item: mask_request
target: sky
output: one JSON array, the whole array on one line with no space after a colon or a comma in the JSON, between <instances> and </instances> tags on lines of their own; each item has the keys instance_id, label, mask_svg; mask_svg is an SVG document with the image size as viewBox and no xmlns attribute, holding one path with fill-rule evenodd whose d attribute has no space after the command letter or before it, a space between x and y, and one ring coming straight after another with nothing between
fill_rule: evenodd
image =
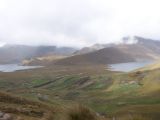
<instances>
[{"instance_id":1,"label":"sky","mask_svg":"<svg viewBox=\"0 0 160 120\"><path fill-rule=\"evenodd\" d=\"M14 44L37 45L49 45L64 46L79 47L89 46L96 43L104 43L119 42L123 36L133 36L135 35L155 39L160 39L160 0L0 0L0 46L6 44Z\"/></svg>"}]
</instances>

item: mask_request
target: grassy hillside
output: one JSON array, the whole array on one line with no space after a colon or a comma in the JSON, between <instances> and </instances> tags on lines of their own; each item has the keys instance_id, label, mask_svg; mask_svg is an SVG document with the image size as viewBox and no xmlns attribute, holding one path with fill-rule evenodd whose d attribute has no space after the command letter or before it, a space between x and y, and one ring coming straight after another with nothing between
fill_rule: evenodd
<instances>
[{"instance_id":1,"label":"grassy hillside","mask_svg":"<svg viewBox=\"0 0 160 120\"><path fill-rule=\"evenodd\" d=\"M36 58L27 59L23 60L22 63L23 65L27 65L32 66L33 64L33 66L37 65L46 66L52 62L57 60L62 59L68 56L60 55L49 55L49 56L35 57Z\"/></svg>"},{"instance_id":2,"label":"grassy hillside","mask_svg":"<svg viewBox=\"0 0 160 120\"><path fill-rule=\"evenodd\" d=\"M54 116L55 112L56 111L53 111L57 109L54 109L42 103L35 102L21 98L22 97L14 97L6 93L4 93L0 92L0 111L6 114L8 113L10 117L11 118L15 120L23 119L24 120L52 120Z\"/></svg>"},{"instance_id":3,"label":"grassy hillside","mask_svg":"<svg viewBox=\"0 0 160 120\"><path fill-rule=\"evenodd\" d=\"M21 97L17 97L9 95L8 93L0 92L0 113L2 114L0 118L0 119L9 120L103 120L105 119L100 116L99 116L94 112L86 107L85 107L81 105L76 105L68 106L48 104L36 101L33 101L25 99Z\"/></svg>"},{"instance_id":4,"label":"grassy hillside","mask_svg":"<svg viewBox=\"0 0 160 120\"><path fill-rule=\"evenodd\" d=\"M152 64L145 67L139 69L139 71L146 71L158 69L160 68L160 61L159 60L157 61Z\"/></svg>"},{"instance_id":5,"label":"grassy hillside","mask_svg":"<svg viewBox=\"0 0 160 120\"><path fill-rule=\"evenodd\" d=\"M160 95L158 94L160 89L160 85L159 80L160 70L134 72L129 74L112 72L106 70L105 66L71 66L73 67L65 66L53 66L51 67L42 68L34 70L21 71L12 73L0 73L0 90L4 90L13 94L32 100L42 102L48 105L52 105L57 108L63 108L71 106L75 104L81 104L86 106L94 110L99 114L104 116L108 119L131 120L133 119L138 120L159 120L160 116L160 106L159 108L160 100ZM146 109L149 107L151 109Z\"/></svg>"}]
</instances>

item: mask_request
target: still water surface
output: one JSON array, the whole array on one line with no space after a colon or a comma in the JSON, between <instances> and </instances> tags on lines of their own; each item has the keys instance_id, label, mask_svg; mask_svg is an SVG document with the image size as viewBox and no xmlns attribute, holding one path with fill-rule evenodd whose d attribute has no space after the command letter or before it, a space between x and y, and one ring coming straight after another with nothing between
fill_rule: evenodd
<instances>
[{"instance_id":1,"label":"still water surface","mask_svg":"<svg viewBox=\"0 0 160 120\"><path fill-rule=\"evenodd\" d=\"M117 71L128 72L141 68L153 63L153 61L142 61L138 62L132 62L126 63L112 64L109 65L111 70L113 71Z\"/></svg>"},{"instance_id":2,"label":"still water surface","mask_svg":"<svg viewBox=\"0 0 160 120\"><path fill-rule=\"evenodd\" d=\"M3 64L5 65L0 65L0 71L3 72L12 72L20 70L24 70L31 69L40 68L43 66L24 66L16 64Z\"/></svg>"}]
</instances>

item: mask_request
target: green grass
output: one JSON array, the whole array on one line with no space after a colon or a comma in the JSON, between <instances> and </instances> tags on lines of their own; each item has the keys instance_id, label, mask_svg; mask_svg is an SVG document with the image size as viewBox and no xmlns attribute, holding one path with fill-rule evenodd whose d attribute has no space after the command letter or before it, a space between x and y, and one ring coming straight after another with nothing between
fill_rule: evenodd
<instances>
[{"instance_id":1,"label":"green grass","mask_svg":"<svg viewBox=\"0 0 160 120\"><path fill-rule=\"evenodd\" d=\"M131 106L149 106L147 105L154 106L160 104L160 97L159 93L160 85L159 81L160 75L160 70L145 71L138 73L113 73L108 71L104 71L99 68L101 70L93 71L96 68L88 69L90 68L84 69L67 69L67 72L64 72L64 68L56 68L58 69L53 68L47 69L24 72L9 73L5 74L0 74L1 79L0 82L0 90L6 90L10 87L12 93L31 99L38 101L37 94L41 93L40 94L49 96L47 101L42 101L47 104L58 105L63 106L74 103L79 103L87 106L91 108L97 112L111 116L115 115L119 111L127 111L127 108ZM44 87L33 88L33 86L43 84L49 81L54 81ZM144 115L140 113L134 116L139 116L143 117ZM61 79L56 80L57 76L61 76ZM156 111L150 111L150 114L152 114ZM85 78L88 77L88 79Z\"/></svg>"},{"instance_id":2,"label":"green grass","mask_svg":"<svg viewBox=\"0 0 160 120\"><path fill-rule=\"evenodd\" d=\"M31 82L31 83L33 86L42 84L48 81L49 80L37 79L32 81Z\"/></svg>"}]
</instances>

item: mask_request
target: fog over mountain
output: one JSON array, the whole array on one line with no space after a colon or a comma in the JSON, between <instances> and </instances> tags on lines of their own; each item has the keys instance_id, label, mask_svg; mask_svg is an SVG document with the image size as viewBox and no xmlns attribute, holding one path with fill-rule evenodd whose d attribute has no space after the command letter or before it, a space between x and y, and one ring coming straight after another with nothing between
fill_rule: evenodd
<instances>
[{"instance_id":1,"label":"fog over mountain","mask_svg":"<svg viewBox=\"0 0 160 120\"><path fill-rule=\"evenodd\" d=\"M160 9L159 5L160 1L158 0L94 0L82 0L78 1L72 0L0 0L0 44L2 45L6 43L13 44L38 45L45 45L68 46L80 47L89 46L99 42L99 44L104 43L117 42L123 37L129 35L136 35L148 38L156 39L160 39L160 25L159 23L160 19L160 15L159 13Z\"/></svg>"}]
</instances>

